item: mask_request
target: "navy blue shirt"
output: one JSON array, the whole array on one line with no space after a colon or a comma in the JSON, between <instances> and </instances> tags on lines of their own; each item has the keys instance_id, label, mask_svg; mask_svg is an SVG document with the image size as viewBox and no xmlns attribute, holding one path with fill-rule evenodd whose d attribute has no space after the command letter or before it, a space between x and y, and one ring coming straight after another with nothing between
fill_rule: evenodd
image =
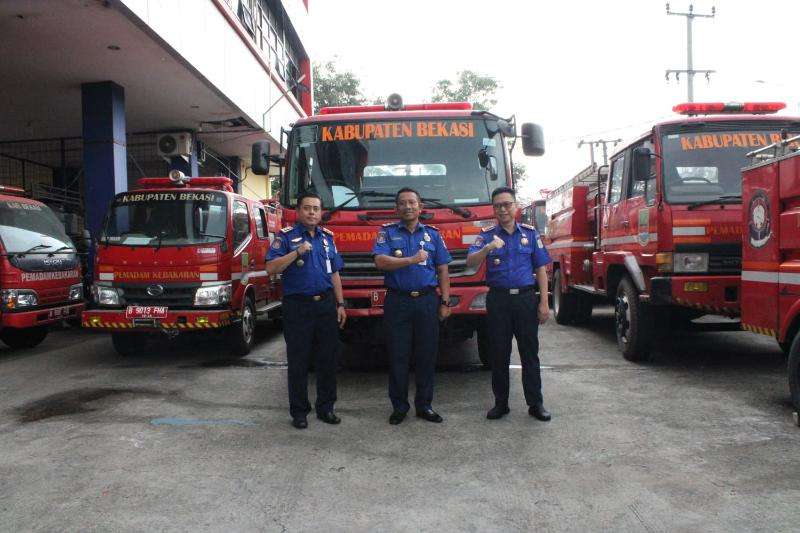
<instances>
[{"instance_id":1,"label":"navy blue shirt","mask_svg":"<svg viewBox=\"0 0 800 533\"><path fill-rule=\"evenodd\" d=\"M497 235L505 242L505 246L491 251L486 258L487 267L486 274L486 282L489 287L506 288L518 288L535 285L535 269L545 265L552 261L540 238L539 234L533 226L517 223L512 234L507 233L500 225L489 227L482 231L468 250L468 254L478 252Z\"/></svg>"},{"instance_id":2,"label":"navy blue shirt","mask_svg":"<svg viewBox=\"0 0 800 533\"><path fill-rule=\"evenodd\" d=\"M343 261L336 248L332 232L318 226L313 237L303 225L299 223L290 228L283 228L275 237L268 254L267 261L282 257L297 249L304 240L312 244L312 249L290 264L282 273L283 295L316 295L327 291L333 288L331 277L333 273L338 272L343 266Z\"/></svg>"},{"instance_id":3,"label":"navy blue shirt","mask_svg":"<svg viewBox=\"0 0 800 533\"><path fill-rule=\"evenodd\" d=\"M389 288L404 291L411 291L438 286L436 266L450 263L452 259L438 230L434 227L418 223L413 233L409 231L402 222L383 224L377 235L373 251L373 255L384 255L392 257L412 257L423 247L428 253L428 258L425 264L413 264L384 274L385 285Z\"/></svg>"}]
</instances>

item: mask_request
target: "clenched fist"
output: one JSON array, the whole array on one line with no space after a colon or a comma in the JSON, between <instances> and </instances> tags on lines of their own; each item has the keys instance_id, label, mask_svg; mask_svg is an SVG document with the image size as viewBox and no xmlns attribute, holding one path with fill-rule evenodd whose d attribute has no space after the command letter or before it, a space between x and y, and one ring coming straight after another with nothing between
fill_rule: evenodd
<instances>
[{"instance_id":1,"label":"clenched fist","mask_svg":"<svg viewBox=\"0 0 800 533\"><path fill-rule=\"evenodd\" d=\"M429 255L427 251L421 248L413 257L413 262L415 263L422 264L426 264Z\"/></svg>"},{"instance_id":2,"label":"clenched fist","mask_svg":"<svg viewBox=\"0 0 800 533\"><path fill-rule=\"evenodd\" d=\"M492 241L487 244L486 248L490 251L502 248L505 244L505 243L501 238L496 235L494 235Z\"/></svg>"},{"instance_id":3,"label":"clenched fist","mask_svg":"<svg viewBox=\"0 0 800 533\"><path fill-rule=\"evenodd\" d=\"M312 249L312 245L308 242L307 241L303 241L296 249L297 253L301 256L308 252Z\"/></svg>"}]
</instances>

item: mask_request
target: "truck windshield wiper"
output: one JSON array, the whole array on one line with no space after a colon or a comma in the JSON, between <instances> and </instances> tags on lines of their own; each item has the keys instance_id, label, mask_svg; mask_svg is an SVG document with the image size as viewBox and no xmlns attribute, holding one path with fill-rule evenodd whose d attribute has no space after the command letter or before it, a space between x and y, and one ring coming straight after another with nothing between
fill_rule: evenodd
<instances>
[{"instance_id":1,"label":"truck windshield wiper","mask_svg":"<svg viewBox=\"0 0 800 533\"><path fill-rule=\"evenodd\" d=\"M333 214L337 212L346 206L355 199L360 199L365 197L394 198L396 195L389 193L383 193L376 191L360 191L358 192L349 192L351 196L328 211L322 216L322 221L325 222L329 221Z\"/></svg>"},{"instance_id":2,"label":"truck windshield wiper","mask_svg":"<svg viewBox=\"0 0 800 533\"><path fill-rule=\"evenodd\" d=\"M700 206L718 203L741 203L742 197L740 194L731 194L729 195L722 195L714 199L700 201L694 202L688 205L687 209L692 210Z\"/></svg>"},{"instance_id":3,"label":"truck windshield wiper","mask_svg":"<svg viewBox=\"0 0 800 533\"><path fill-rule=\"evenodd\" d=\"M44 248L49 248L49 246L44 244L37 244L22 252L15 252L15 254L13 255L23 256L36 250Z\"/></svg>"},{"instance_id":4,"label":"truck windshield wiper","mask_svg":"<svg viewBox=\"0 0 800 533\"><path fill-rule=\"evenodd\" d=\"M73 250L77 251L74 247L66 245L64 245L53 251L49 252L50 254L54 254L64 250Z\"/></svg>"},{"instance_id":5,"label":"truck windshield wiper","mask_svg":"<svg viewBox=\"0 0 800 533\"><path fill-rule=\"evenodd\" d=\"M448 209L464 218L471 218L471 213L469 210L461 208L457 206L447 204L437 199L429 198L422 198L423 203L429 203L439 207Z\"/></svg>"},{"instance_id":6,"label":"truck windshield wiper","mask_svg":"<svg viewBox=\"0 0 800 533\"><path fill-rule=\"evenodd\" d=\"M202 232L197 232L202 236L208 238L216 238L225 239L226 237L227 236L215 234Z\"/></svg>"}]
</instances>

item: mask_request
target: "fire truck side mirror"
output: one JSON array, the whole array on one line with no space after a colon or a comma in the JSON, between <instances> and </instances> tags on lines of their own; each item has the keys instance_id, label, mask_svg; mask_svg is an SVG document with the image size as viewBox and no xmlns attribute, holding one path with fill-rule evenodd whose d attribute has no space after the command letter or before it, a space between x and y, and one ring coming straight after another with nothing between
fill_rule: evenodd
<instances>
[{"instance_id":1,"label":"fire truck side mirror","mask_svg":"<svg viewBox=\"0 0 800 533\"><path fill-rule=\"evenodd\" d=\"M270 155L270 146L268 141L260 141L252 144L252 150L251 169L254 174L259 175L269 175Z\"/></svg>"},{"instance_id":2,"label":"fire truck side mirror","mask_svg":"<svg viewBox=\"0 0 800 533\"><path fill-rule=\"evenodd\" d=\"M651 162L652 154L649 148L643 147L634 148L633 155L633 177L634 181L647 181L651 176Z\"/></svg>"},{"instance_id":3,"label":"fire truck side mirror","mask_svg":"<svg viewBox=\"0 0 800 533\"><path fill-rule=\"evenodd\" d=\"M598 175L598 179L600 182L604 182L608 180L609 172L609 165L603 165L599 167L597 171Z\"/></svg>"},{"instance_id":4,"label":"fire truck side mirror","mask_svg":"<svg viewBox=\"0 0 800 533\"><path fill-rule=\"evenodd\" d=\"M523 123L521 129L523 149L523 153L528 156L542 156L545 151L544 139L542 129L539 125L531 123Z\"/></svg>"}]
</instances>

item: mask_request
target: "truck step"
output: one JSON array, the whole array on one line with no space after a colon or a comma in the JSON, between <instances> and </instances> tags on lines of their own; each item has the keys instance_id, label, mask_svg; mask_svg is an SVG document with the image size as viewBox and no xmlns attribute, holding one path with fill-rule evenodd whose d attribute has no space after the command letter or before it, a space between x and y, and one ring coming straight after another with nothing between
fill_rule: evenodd
<instances>
[{"instance_id":1,"label":"truck step","mask_svg":"<svg viewBox=\"0 0 800 533\"><path fill-rule=\"evenodd\" d=\"M574 285L571 287L575 290L587 293L598 296L606 296L606 290L597 289L590 285Z\"/></svg>"},{"instance_id":2,"label":"truck step","mask_svg":"<svg viewBox=\"0 0 800 533\"><path fill-rule=\"evenodd\" d=\"M256 314L257 316L262 317L268 314L272 311L279 309L281 306L281 301L274 301L276 302L271 302L264 306L257 309Z\"/></svg>"}]
</instances>

